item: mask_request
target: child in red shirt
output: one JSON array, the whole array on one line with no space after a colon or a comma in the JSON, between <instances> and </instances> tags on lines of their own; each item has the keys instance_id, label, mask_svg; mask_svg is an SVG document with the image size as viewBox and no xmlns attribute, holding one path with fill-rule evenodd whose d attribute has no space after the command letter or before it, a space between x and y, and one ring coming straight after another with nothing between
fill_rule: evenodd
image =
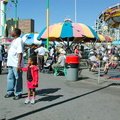
<instances>
[{"instance_id":1,"label":"child in red shirt","mask_svg":"<svg viewBox=\"0 0 120 120\"><path fill-rule=\"evenodd\" d=\"M33 56L30 56L28 59L28 66L26 68L22 68L21 67L22 71L27 71L27 84L28 92L28 96L25 101L24 103L27 104L31 102L32 105L33 103L34 105L35 101L36 90L35 90L38 86L38 67L36 66L37 62L37 58ZM32 98L30 101L30 96L32 93Z\"/></svg>"}]
</instances>

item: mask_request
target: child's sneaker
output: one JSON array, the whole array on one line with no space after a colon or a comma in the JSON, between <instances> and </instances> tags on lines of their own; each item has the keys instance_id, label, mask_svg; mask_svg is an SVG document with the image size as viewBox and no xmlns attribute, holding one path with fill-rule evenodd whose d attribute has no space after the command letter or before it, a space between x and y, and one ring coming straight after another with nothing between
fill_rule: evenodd
<instances>
[{"instance_id":1,"label":"child's sneaker","mask_svg":"<svg viewBox=\"0 0 120 120\"><path fill-rule=\"evenodd\" d=\"M35 104L35 99L32 98L30 102L32 103L30 104Z\"/></svg>"},{"instance_id":2,"label":"child's sneaker","mask_svg":"<svg viewBox=\"0 0 120 120\"><path fill-rule=\"evenodd\" d=\"M26 98L24 103L26 104L30 103L30 99Z\"/></svg>"},{"instance_id":3,"label":"child's sneaker","mask_svg":"<svg viewBox=\"0 0 120 120\"><path fill-rule=\"evenodd\" d=\"M105 72L104 70L104 74L107 74L108 73L107 69Z\"/></svg>"}]
</instances>

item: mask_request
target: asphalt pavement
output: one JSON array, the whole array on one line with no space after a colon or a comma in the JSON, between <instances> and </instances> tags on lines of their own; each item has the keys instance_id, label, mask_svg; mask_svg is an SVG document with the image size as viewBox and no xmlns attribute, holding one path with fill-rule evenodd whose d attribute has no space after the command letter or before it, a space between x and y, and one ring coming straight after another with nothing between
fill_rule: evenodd
<instances>
[{"instance_id":1,"label":"asphalt pavement","mask_svg":"<svg viewBox=\"0 0 120 120\"><path fill-rule=\"evenodd\" d=\"M0 102L0 120L120 120L120 88L119 84L108 84L106 83L98 84L94 76L87 70L82 70L81 74L78 81L70 82L66 77L62 75L60 76L56 76L56 77L52 74L39 73L39 87L35 90L37 90L36 100L36 104L32 105L30 104L24 105L24 101L27 96L26 79L26 74L24 71L23 76L24 81L23 90L23 95L21 99L17 100L13 100L13 98L4 98L5 93L6 95L7 77L7 70L8 69L4 70L0 76L0 95L1 93Z\"/></svg>"}]
</instances>

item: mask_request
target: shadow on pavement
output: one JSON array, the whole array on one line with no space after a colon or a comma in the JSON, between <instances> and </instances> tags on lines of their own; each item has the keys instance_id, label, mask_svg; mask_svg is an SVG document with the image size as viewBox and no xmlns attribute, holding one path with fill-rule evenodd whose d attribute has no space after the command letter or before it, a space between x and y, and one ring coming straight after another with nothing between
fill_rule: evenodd
<instances>
[{"instance_id":1,"label":"shadow on pavement","mask_svg":"<svg viewBox=\"0 0 120 120\"><path fill-rule=\"evenodd\" d=\"M67 102L77 99L81 97L83 97L87 95L89 95L98 91L102 90L111 86L111 85L111 84L104 87L102 87L98 89L85 93L81 95L76 96L62 101L49 105L46 106L38 109L34 110L28 112L14 117L7 120L14 120L25 117L32 114L42 111L55 106L60 105Z\"/></svg>"},{"instance_id":2,"label":"shadow on pavement","mask_svg":"<svg viewBox=\"0 0 120 120\"><path fill-rule=\"evenodd\" d=\"M61 89L62 88L49 88L45 89L39 90L36 91L36 95L39 95L44 96L49 94L54 93Z\"/></svg>"},{"instance_id":3,"label":"shadow on pavement","mask_svg":"<svg viewBox=\"0 0 120 120\"><path fill-rule=\"evenodd\" d=\"M90 78L88 77L81 77L83 76L77 78L79 79L77 81L88 79Z\"/></svg>"},{"instance_id":4,"label":"shadow on pavement","mask_svg":"<svg viewBox=\"0 0 120 120\"><path fill-rule=\"evenodd\" d=\"M36 95L45 96L49 94L54 93L61 89L62 88L46 88L48 89L36 90ZM23 93L22 95L22 99L23 98L27 97L27 93Z\"/></svg>"},{"instance_id":5,"label":"shadow on pavement","mask_svg":"<svg viewBox=\"0 0 120 120\"><path fill-rule=\"evenodd\" d=\"M36 102L47 101L52 101L57 99L61 97L63 97L63 95L51 95L47 96L37 100Z\"/></svg>"}]
</instances>

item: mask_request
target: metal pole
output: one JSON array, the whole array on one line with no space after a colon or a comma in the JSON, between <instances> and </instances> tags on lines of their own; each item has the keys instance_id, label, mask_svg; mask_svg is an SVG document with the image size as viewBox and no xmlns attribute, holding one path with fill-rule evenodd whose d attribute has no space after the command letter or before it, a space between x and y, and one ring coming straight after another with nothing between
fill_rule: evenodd
<instances>
[{"instance_id":1,"label":"metal pole","mask_svg":"<svg viewBox=\"0 0 120 120\"><path fill-rule=\"evenodd\" d=\"M0 25L1 29L0 35L3 39L4 35L4 14L5 16L4 11L4 4L2 0L1 2L1 27Z\"/></svg>"},{"instance_id":2,"label":"metal pole","mask_svg":"<svg viewBox=\"0 0 120 120\"><path fill-rule=\"evenodd\" d=\"M98 69L98 83L100 83L100 69L101 71L100 64L102 62L98 61L99 64Z\"/></svg>"},{"instance_id":3,"label":"metal pole","mask_svg":"<svg viewBox=\"0 0 120 120\"><path fill-rule=\"evenodd\" d=\"M15 3L15 28L17 28L17 5L18 1L16 0Z\"/></svg>"},{"instance_id":4,"label":"metal pole","mask_svg":"<svg viewBox=\"0 0 120 120\"><path fill-rule=\"evenodd\" d=\"M6 37L6 26L7 28L6 21L6 6L8 2L8 0L5 0L1 2L1 8L2 12L1 21L2 33L2 37Z\"/></svg>"},{"instance_id":5,"label":"metal pole","mask_svg":"<svg viewBox=\"0 0 120 120\"><path fill-rule=\"evenodd\" d=\"M77 22L76 15L76 0L75 1L75 24Z\"/></svg>"},{"instance_id":6,"label":"metal pole","mask_svg":"<svg viewBox=\"0 0 120 120\"><path fill-rule=\"evenodd\" d=\"M17 6L18 0L11 0L11 3L12 1L15 5L15 13L14 24L14 28L18 27L17 26Z\"/></svg>"},{"instance_id":7,"label":"metal pole","mask_svg":"<svg viewBox=\"0 0 120 120\"><path fill-rule=\"evenodd\" d=\"M49 0L45 1L47 2L46 11L46 20L47 32L47 36L46 45L48 50L49 48Z\"/></svg>"},{"instance_id":8,"label":"metal pole","mask_svg":"<svg viewBox=\"0 0 120 120\"><path fill-rule=\"evenodd\" d=\"M7 34L6 31L7 33L7 29L6 18L6 9L7 1L4 5L4 37L8 36L7 35Z\"/></svg>"}]
</instances>

